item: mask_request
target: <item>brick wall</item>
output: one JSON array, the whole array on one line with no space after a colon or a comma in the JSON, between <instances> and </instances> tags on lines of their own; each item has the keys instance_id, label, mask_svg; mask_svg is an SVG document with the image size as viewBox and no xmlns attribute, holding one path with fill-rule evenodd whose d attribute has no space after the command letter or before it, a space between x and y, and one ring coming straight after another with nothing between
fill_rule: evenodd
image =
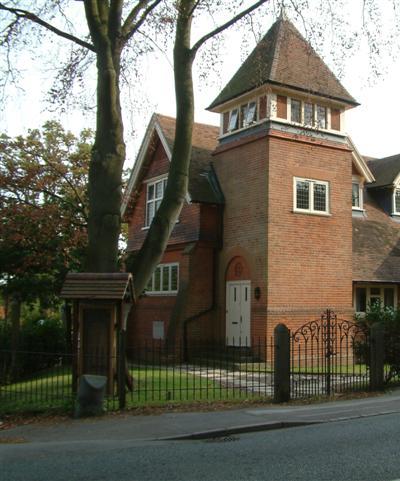
<instances>
[{"instance_id":1,"label":"brick wall","mask_svg":"<svg viewBox=\"0 0 400 481\"><path fill-rule=\"evenodd\" d=\"M266 286L267 266L266 262L267 240L267 161L268 151L265 135L260 137L253 138L249 137L233 145L220 146L214 158L214 166L225 197L225 204L223 218L223 247L218 260L218 328L222 336L225 336L225 318L226 276L228 267L232 259L238 255L246 261L250 273L251 287L251 337L265 336L266 308ZM262 297L258 300L254 300L254 287L260 287Z\"/></svg>"},{"instance_id":2,"label":"brick wall","mask_svg":"<svg viewBox=\"0 0 400 481\"><path fill-rule=\"evenodd\" d=\"M283 322L291 328L318 317L327 308L335 309L338 314L348 318L352 317L352 220L351 197L352 159L351 153L343 144L323 141L314 142L311 137L295 137L285 133L271 131L268 136L252 138L230 145L219 146L215 157L214 166L226 200L224 215L223 248L219 257L218 272L218 322L222 332L225 327L225 307L226 270L231 259L236 255L242 256L249 263L252 293L251 302L251 334L253 338L271 336L276 323ZM294 176L329 181L331 217L293 213L293 180ZM261 287L261 298L257 301L254 296L254 287Z\"/></svg>"},{"instance_id":3,"label":"brick wall","mask_svg":"<svg viewBox=\"0 0 400 481\"><path fill-rule=\"evenodd\" d=\"M153 338L153 321L164 321L165 340L182 342L183 324L186 319L193 317L188 325L189 342L196 343L216 337L214 333L213 312L209 312L197 318L197 314L209 309L212 305L213 248L207 245L193 244L178 248L170 247L165 253L161 263L179 262L179 292L175 295L146 295L139 299L128 322L128 346L134 346L137 340L151 342Z\"/></svg>"},{"instance_id":4,"label":"brick wall","mask_svg":"<svg viewBox=\"0 0 400 481\"><path fill-rule=\"evenodd\" d=\"M180 215L179 219L172 233L169 243L169 245L178 244L195 241L199 238L200 218L200 204L189 204L185 202ZM147 233L145 226L146 206L146 199L147 189L146 184L143 184L137 200L130 216L128 230L128 242L127 251L133 251L138 250L141 246ZM144 181L168 173L170 163L160 141L144 177Z\"/></svg>"},{"instance_id":5,"label":"brick wall","mask_svg":"<svg viewBox=\"0 0 400 481\"><path fill-rule=\"evenodd\" d=\"M305 322L319 317L323 310L331 308L341 315L349 318L352 314L352 215L351 200L352 154L339 143L335 149L332 145L313 144L311 140L295 140L285 139L272 133L269 142L269 170L268 235L268 334L272 333L274 326L279 322L283 322L291 328L297 327ZM293 212L293 177L302 177L329 182L330 216L311 215Z\"/></svg>"}]
</instances>

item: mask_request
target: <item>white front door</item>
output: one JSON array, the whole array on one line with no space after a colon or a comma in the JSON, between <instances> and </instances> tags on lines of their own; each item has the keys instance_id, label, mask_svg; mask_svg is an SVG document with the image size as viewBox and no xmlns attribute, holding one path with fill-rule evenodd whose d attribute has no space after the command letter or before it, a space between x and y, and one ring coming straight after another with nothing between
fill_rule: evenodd
<instances>
[{"instance_id":1,"label":"white front door","mask_svg":"<svg viewBox=\"0 0 400 481\"><path fill-rule=\"evenodd\" d=\"M232 282L227 282L226 287L226 329L227 345L234 346L250 346L251 342L250 337L250 281L236 281Z\"/></svg>"}]
</instances>

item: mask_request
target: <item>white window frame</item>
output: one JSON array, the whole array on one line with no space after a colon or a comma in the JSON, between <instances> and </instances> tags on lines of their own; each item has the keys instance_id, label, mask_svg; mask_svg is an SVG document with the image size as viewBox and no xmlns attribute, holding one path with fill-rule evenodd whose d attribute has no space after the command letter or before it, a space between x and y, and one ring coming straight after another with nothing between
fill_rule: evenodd
<instances>
[{"instance_id":1,"label":"white window frame","mask_svg":"<svg viewBox=\"0 0 400 481\"><path fill-rule=\"evenodd\" d=\"M330 215L330 195L329 182L313 179L297 177L293 177L293 211L297 213L303 213L315 215L328 216ZM310 184L309 193L309 209L302 209L297 207L297 181L303 182L307 182ZM326 188L326 210L324 211L314 210L314 185L317 184L324 185Z\"/></svg>"},{"instance_id":2,"label":"white window frame","mask_svg":"<svg viewBox=\"0 0 400 481\"><path fill-rule=\"evenodd\" d=\"M357 315L365 315L366 312L362 311L356 311L357 305L356 303L357 299L356 294L357 288L366 288L366 308L370 305L371 298L379 297L382 306L384 306L384 290L389 288L393 289L393 295L394 293L393 301L394 305L393 306L394 309L397 309L398 303L398 290L397 285L391 284L354 284L353 302L353 306L355 311ZM380 289L380 295L371 294L371 289L378 288Z\"/></svg>"},{"instance_id":3,"label":"white window frame","mask_svg":"<svg viewBox=\"0 0 400 481\"><path fill-rule=\"evenodd\" d=\"M168 176L165 175L146 181L147 186L146 189L146 203L144 228L149 228L157 210L155 206L158 201L162 201L165 191L166 183ZM161 197L156 197L156 185L160 183L161 181L162 185L162 193ZM150 220L149 218L149 205L154 203L154 211ZM149 190L152 185L154 190L154 195L153 199L149 199Z\"/></svg>"},{"instance_id":4,"label":"white window frame","mask_svg":"<svg viewBox=\"0 0 400 481\"><path fill-rule=\"evenodd\" d=\"M289 97L288 100L287 104L288 106L288 119L292 124L301 125L303 124L303 103L300 99L291 97ZM295 122L297 121L292 120L292 101L294 101L300 103L300 122Z\"/></svg>"},{"instance_id":5,"label":"white window frame","mask_svg":"<svg viewBox=\"0 0 400 481\"><path fill-rule=\"evenodd\" d=\"M158 265L155 271L154 271L146 289L146 294L151 295L163 296L164 295L176 295L179 289L179 263L163 263ZM171 289L172 279L172 267L177 266L177 289ZM168 275L168 289L163 291L163 271L167 268L169 272ZM155 290L155 277L157 269L160 269L160 290Z\"/></svg>"},{"instance_id":6,"label":"white window frame","mask_svg":"<svg viewBox=\"0 0 400 481\"><path fill-rule=\"evenodd\" d=\"M258 104L258 99L254 99L242 104L241 105L239 111L239 125L241 125L242 126L238 128L246 128L252 125L257 122L258 118L259 105ZM247 118L251 104L254 104L254 110L253 119L249 121L248 122ZM242 108L244 112L242 119Z\"/></svg>"},{"instance_id":7,"label":"white window frame","mask_svg":"<svg viewBox=\"0 0 400 481\"><path fill-rule=\"evenodd\" d=\"M392 199L392 215L396 215L398 216L400 215L400 211L397 211L396 208L396 192L399 192L400 194L400 186L396 186L393 190Z\"/></svg>"},{"instance_id":8,"label":"white window frame","mask_svg":"<svg viewBox=\"0 0 400 481\"><path fill-rule=\"evenodd\" d=\"M352 176L352 188L353 190L353 185L357 184L358 185L359 195L359 206L354 206L352 201L352 210L357 211L364 211L363 206L363 184L361 178L358 176Z\"/></svg>"},{"instance_id":9,"label":"white window frame","mask_svg":"<svg viewBox=\"0 0 400 481\"><path fill-rule=\"evenodd\" d=\"M235 131L239 129L240 121L240 110L238 106L237 108L235 108L230 111L229 120L228 124L227 133L230 133ZM231 127L232 119L234 116L235 115L236 115L235 124L238 127Z\"/></svg>"},{"instance_id":10,"label":"white window frame","mask_svg":"<svg viewBox=\"0 0 400 481\"><path fill-rule=\"evenodd\" d=\"M264 93L260 95L242 103L239 105L226 111L221 114L220 129L220 138L227 136L235 132L239 132L255 125L268 118L269 100L270 102L269 96ZM242 107L245 107L245 111L247 112L250 104L255 103L255 115L253 120L248 123L244 122L244 119L242 119ZM259 116L260 108L260 99L264 96L266 96L266 116L261 120ZM229 119L226 132L223 132L223 115L228 112L229 114ZM236 114L236 128L230 128L231 124L231 120ZM237 112L235 115L233 112Z\"/></svg>"},{"instance_id":11,"label":"white window frame","mask_svg":"<svg viewBox=\"0 0 400 481\"><path fill-rule=\"evenodd\" d=\"M323 131L336 132L334 133L340 132L344 129L342 127L343 123L341 116L341 129L338 131L331 128L331 108L326 105L316 103L311 101L307 102L298 98L294 97L288 97L287 108L287 120L293 125L311 128ZM299 122L293 121L291 117L291 101L293 100L300 102L300 113L301 121ZM304 119L304 107L305 103L312 104L313 106L313 125L305 124ZM317 113L318 107L322 107L326 109L326 127L320 127L318 123L318 117ZM341 114L342 117L342 111Z\"/></svg>"}]
</instances>

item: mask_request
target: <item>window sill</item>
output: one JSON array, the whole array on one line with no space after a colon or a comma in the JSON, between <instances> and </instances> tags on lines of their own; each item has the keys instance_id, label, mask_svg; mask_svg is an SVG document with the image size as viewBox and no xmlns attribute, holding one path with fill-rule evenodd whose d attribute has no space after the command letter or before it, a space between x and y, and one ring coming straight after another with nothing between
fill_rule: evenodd
<instances>
[{"instance_id":1,"label":"window sill","mask_svg":"<svg viewBox=\"0 0 400 481\"><path fill-rule=\"evenodd\" d=\"M352 211L359 212L365 212L365 209L358 207L352 207Z\"/></svg>"},{"instance_id":2,"label":"window sill","mask_svg":"<svg viewBox=\"0 0 400 481\"><path fill-rule=\"evenodd\" d=\"M263 123L268 119L266 118L265 118L253 122L248 125L247 126L232 130L226 132L221 134L218 138L218 139L222 139L226 137L228 137L233 134L239 133L247 130L251 128L252 127L259 125Z\"/></svg>"},{"instance_id":3,"label":"window sill","mask_svg":"<svg viewBox=\"0 0 400 481\"><path fill-rule=\"evenodd\" d=\"M145 226L141 228L142 231L149 230L150 226ZM180 219L177 219L175 224L176 224L180 223Z\"/></svg>"},{"instance_id":4,"label":"window sill","mask_svg":"<svg viewBox=\"0 0 400 481\"><path fill-rule=\"evenodd\" d=\"M311 130L324 133L338 135L345 135L343 131L342 130L338 130L326 128L322 128L315 126L309 125L302 123L295 122L288 119L277 117L271 117L270 120L275 121L289 125L293 127L304 129Z\"/></svg>"},{"instance_id":5,"label":"window sill","mask_svg":"<svg viewBox=\"0 0 400 481\"><path fill-rule=\"evenodd\" d=\"M172 292L146 292L144 295L147 297L168 297L177 296L178 291L174 291Z\"/></svg>"},{"instance_id":6,"label":"window sill","mask_svg":"<svg viewBox=\"0 0 400 481\"><path fill-rule=\"evenodd\" d=\"M295 209L292 212L296 214L302 214L314 216L329 217L333 216L331 215L333 214L326 212L310 211Z\"/></svg>"}]
</instances>

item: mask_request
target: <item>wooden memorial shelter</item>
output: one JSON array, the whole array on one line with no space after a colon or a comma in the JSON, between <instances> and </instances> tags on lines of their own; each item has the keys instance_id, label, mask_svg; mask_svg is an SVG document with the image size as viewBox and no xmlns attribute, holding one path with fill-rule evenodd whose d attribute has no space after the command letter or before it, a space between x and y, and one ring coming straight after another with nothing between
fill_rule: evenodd
<instances>
[{"instance_id":1,"label":"wooden memorial shelter","mask_svg":"<svg viewBox=\"0 0 400 481\"><path fill-rule=\"evenodd\" d=\"M117 375L117 359L124 357L126 324L127 318L134 301L134 295L132 275L128 273L68 273L62 289L60 297L72 303L72 333L74 358L73 377L73 384L76 389L79 377L83 374L94 374L107 376L107 390L109 394L113 393L114 380ZM119 385L124 384L125 373L120 372L118 376L119 380ZM124 356L119 356L120 352Z\"/></svg>"}]
</instances>

